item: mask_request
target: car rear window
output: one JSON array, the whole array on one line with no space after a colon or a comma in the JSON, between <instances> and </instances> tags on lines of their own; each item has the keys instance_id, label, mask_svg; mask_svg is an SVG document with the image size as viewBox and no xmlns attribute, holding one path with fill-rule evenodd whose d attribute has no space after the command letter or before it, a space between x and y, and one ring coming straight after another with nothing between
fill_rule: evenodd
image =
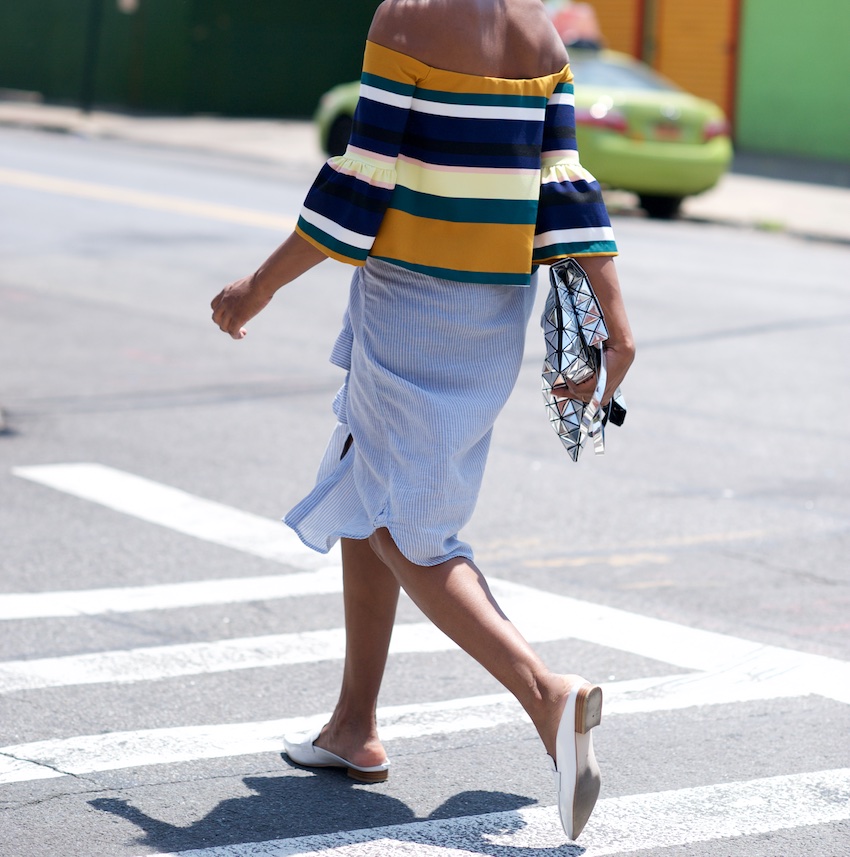
<instances>
[{"instance_id":1,"label":"car rear window","mask_svg":"<svg viewBox=\"0 0 850 857\"><path fill-rule=\"evenodd\" d=\"M577 85L581 84L611 88L659 91L679 91L675 85L654 73L650 68L637 63L628 65L611 61L599 56L586 56L574 51L570 56L570 63Z\"/></svg>"}]
</instances>

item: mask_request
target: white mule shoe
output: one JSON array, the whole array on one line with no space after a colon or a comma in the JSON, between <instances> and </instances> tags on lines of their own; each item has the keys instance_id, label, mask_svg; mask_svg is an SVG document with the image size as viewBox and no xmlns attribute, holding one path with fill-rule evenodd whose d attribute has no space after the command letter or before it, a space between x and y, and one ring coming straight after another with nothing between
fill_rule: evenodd
<instances>
[{"instance_id":1,"label":"white mule shoe","mask_svg":"<svg viewBox=\"0 0 850 857\"><path fill-rule=\"evenodd\" d=\"M593 810L599 794L601 781L599 769L593 749L591 730L601 722L602 694L601 688L581 679L571 690L560 721L556 739L557 764L552 764L558 796L559 813L563 827L569 839L575 840L583 830Z\"/></svg>"},{"instance_id":2,"label":"white mule shoe","mask_svg":"<svg viewBox=\"0 0 850 857\"><path fill-rule=\"evenodd\" d=\"M355 780L370 783L387 781L390 762L386 761L380 765L367 767L358 766L331 752L315 746L315 742L321 733L321 728L308 733L302 733L288 737L284 736L284 746L286 755L296 764L307 767L338 767L345 768L349 777Z\"/></svg>"}]
</instances>

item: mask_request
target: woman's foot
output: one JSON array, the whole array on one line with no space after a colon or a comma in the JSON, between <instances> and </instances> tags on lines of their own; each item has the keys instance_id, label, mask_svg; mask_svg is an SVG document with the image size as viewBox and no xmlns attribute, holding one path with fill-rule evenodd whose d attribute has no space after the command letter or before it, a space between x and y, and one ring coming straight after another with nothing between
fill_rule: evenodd
<instances>
[{"instance_id":1,"label":"woman's foot","mask_svg":"<svg viewBox=\"0 0 850 857\"><path fill-rule=\"evenodd\" d=\"M564 676L568 692L551 708L559 713L553 752L549 751L556 785L560 818L568 838L575 839L582 831L590 816L598 798L601 783L599 770L593 749L591 730L601 722L602 689L578 676Z\"/></svg>"},{"instance_id":2,"label":"woman's foot","mask_svg":"<svg viewBox=\"0 0 850 857\"><path fill-rule=\"evenodd\" d=\"M372 727L367 730L353 728L349 725L335 723L333 718L321 729L315 741L315 746L335 754L358 766L365 767L379 766L387 762L386 752L378 736L376 727Z\"/></svg>"},{"instance_id":3,"label":"woman's foot","mask_svg":"<svg viewBox=\"0 0 850 857\"><path fill-rule=\"evenodd\" d=\"M345 769L350 778L363 782L381 782L386 780L388 776L389 763L378 740L376 749L374 741L369 741L366 748L355 749L348 754L330 749L317 743L323 739L328 744L327 724L323 729L284 737L284 747L286 755L295 763L307 767L336 767ZM381 761L375 761L379 756Z\"/></svg>"}]
</instances>

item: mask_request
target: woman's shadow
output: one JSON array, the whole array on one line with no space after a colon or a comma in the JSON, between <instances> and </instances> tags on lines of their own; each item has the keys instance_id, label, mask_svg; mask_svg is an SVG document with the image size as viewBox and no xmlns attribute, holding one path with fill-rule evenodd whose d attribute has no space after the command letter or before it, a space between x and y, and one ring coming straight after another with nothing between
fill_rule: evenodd
<instances>
[{"instance_id":1,"label":"woman's shadow","mask_svg":"<svg viewBox=\"0 0 850 857\"><path fill-rule=\"evenodd\" d=\"M433 820L445 820L494 813L508 813L508 820L503 816L490 827L479 825L480 842L476 840L475 853L496 856L508 854L523 857L578 857L585 850L574 845L552 848L515 848L490 842L489 835L503 837L524 827L525 823L516 811L535 802L526 797L499 792L466 792L453 796L425 818L420 818L402 801L369 788L359 788L339 770L316 771L312 776L286 776L248 777L242 781L254 794L222 801L204 817L184 827L156 819L122 799L101 798L90 801L92 808L118 816L136 825L144 833L136 841L161 853L352 831L362 831L361 839L369 841L369 829ZM451 828L447 826L445 846L469 850L469 844L451 843ZM406 838L402 829L397 837L401 842Z\"/></svg>"}]
</instances>

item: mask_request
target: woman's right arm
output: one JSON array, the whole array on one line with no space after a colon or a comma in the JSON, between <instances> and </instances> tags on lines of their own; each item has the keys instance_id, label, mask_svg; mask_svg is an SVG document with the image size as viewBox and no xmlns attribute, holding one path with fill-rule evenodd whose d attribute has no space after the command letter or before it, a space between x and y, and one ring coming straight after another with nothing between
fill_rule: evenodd
<instances>
[{"instance_id":1,"label":"woman's right arm","mask_svg":"<svg viewBox=\"0 0 850 857\"><path fill-rule=\"evenodd\" d=\"M326 254L296 233L287 238L254 273L226 286L212 301L213 319L220 329L235 339L242 339L247 334L244 325L264 308L279 289L327 258Z\"/></svg>"}]
</instances>

